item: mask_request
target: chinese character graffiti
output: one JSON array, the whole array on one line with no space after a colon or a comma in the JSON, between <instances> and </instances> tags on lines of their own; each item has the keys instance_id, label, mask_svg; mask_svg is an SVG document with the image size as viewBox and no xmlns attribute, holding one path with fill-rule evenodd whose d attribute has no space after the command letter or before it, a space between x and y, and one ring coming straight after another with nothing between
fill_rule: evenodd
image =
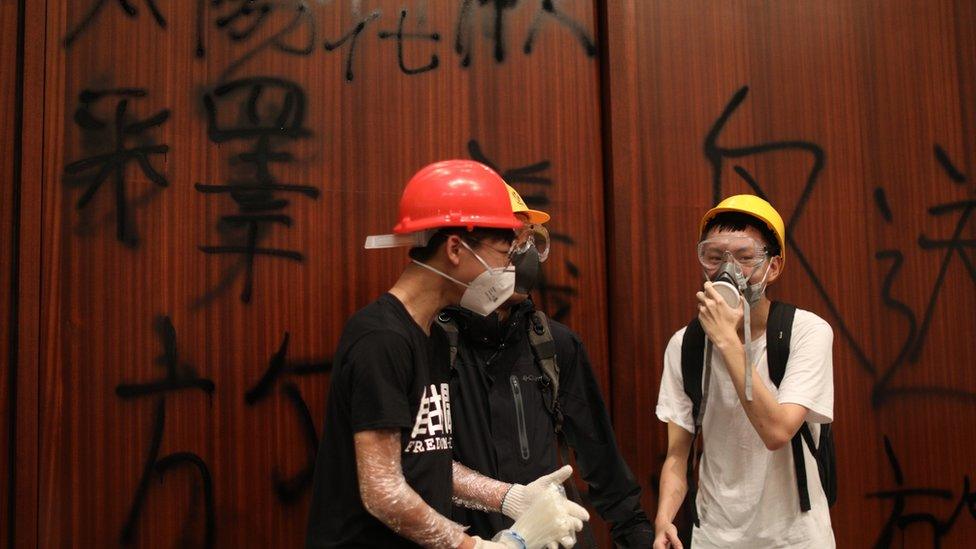
<instances>
[{"instance_id":1,"label":"chinese character graffiti","mask_svg":"<svg viewBox=\"0 0 976 549\"><path fill-rule=\"evenodd\" d=\"M131 99L143 98L147 95L145 89L122 88L102 90L84 90L79 95L80 106L76 109L74 119L86 134L104 137L103 152L66 164L64 171L66 177L81 180L87 187L76 203L78 209L86 208L104 182L110 179L113 184L116 221L116 239L133 247L138 241L133 222L129 219L129 202L126 190L126 172L129 165L135 163L146 178L159 187L166 187L169 181L152 163L151 156L166 154L170 146L163 144L153 144L146 133L163 125L170 118L170 111L165 108L144 119L133 118L129 110ZM114 100L113 116L110 120L102 119L96 112L96 107L102 100ZM140 141L135 145L129 145L132 140Z\"/></svg>"},{"instance_id":2,"label":"chinese character graffiti","mask_svg":"<svg viewBox=\"0 0 976 549\"><path fill-rule=\"evenodd\" d=\"M227 195L238 205L238 213L221 216L220 222L221 234L226 243L219 245L202 245L198 248L206 254L239 256L240 260L236 267L229 270L217 290L222 289L243 269L245 280L240 300L248 304L252 299L254 262L259 256L301 262L304 256L299 250L260 246L274 226L291 226L292 218L284 212L291 202L279 196L283 192L315 199L320 195L318 189L312 186L282 183L272 174L271 165L292 162L294 158L291 153L279 149L277 144L307 137L311 132L304 126L306 98L303 89L291 81L278 78L245 78L222 85L203 97L208 119L208 136L215 143L241 141L250 142L253 148L231 157L231 164L239 168L240 174L225 184L196 184L195 188L201 193ZM219 110L227 109L235 113L234 106L246 115L232 125L221 125ZM214 296L212 291L202 301L208 301ZM242 98L243 102L233 103L235 98Z\"/></svg>"}]
</instances>

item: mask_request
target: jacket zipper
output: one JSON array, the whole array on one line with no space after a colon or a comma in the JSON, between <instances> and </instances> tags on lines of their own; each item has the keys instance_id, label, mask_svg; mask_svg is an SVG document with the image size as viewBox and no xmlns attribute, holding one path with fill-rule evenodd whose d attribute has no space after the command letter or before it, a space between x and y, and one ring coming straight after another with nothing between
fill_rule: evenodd
<instances>
[{"instance_id":1,"label":"jacket zipper","mask_svg":"<svg viewBox=\"0 0 976 549\"><path fill-rule=\"evenodd\" d=\"M528 460L530 456L530 452L525 421L524 407L520 385L517 376L511 374L510 379L511 387L514 399L516 416L521 454L522 460Z\"/></svg>"}]
</instances>

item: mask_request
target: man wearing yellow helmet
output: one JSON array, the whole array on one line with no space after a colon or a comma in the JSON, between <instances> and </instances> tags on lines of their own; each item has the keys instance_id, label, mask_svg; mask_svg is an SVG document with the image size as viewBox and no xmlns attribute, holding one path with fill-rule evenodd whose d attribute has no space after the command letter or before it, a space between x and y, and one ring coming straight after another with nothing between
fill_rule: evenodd
<instances>
[{"instance_id":1,"label":"man wearing yellow helmet","mask_svg":"<svg viewBox=\"0 0 976 549\"><path fill-rule=\"evenodd\" d=\"M520 503L520 486L559 466L561 448L564 452L562 460L567 463L566 447L574 449L578 469L589 486L588 500L611 526L614 540L619 547L650 548L653 535L651 524L640 505L640 487L619 452L606 408L580 337L564 325L538 312L528 295L535 284L540 264L548 255L548 234L543 224L549 221L549 214L529 208L515 190L509 187L513 213L526 224L517 238L519 253L512 255L516 271L516 290L506 304L487 317L473 314L460 307L450 307L440 314L438 324L454 339L451 354L455 358L450 390L453 395L454 455L458 462L484 475L515 484L500 514L455 506L452 517L458 523L470 525L469 534L485 537L512 524L506 508ZM592 537L585 534L580 545L585 547ZM571 479L566 486L573 497L574 484Z\"/></svg>"},{"instance_id":2,"label":"man wearing yellow helmet","mask_svg":"<svg viewBox=\"0 0 976 549\"><path fill-rule=\"evenodd\" d=\"M668 425L668 450L661 474L659 506L655 521L655 548L683 547L672 521L688 491L687 511L693 524L691 535L693 547L763 547L778 546L824 548L835 547L828 508L837 491L833 477L833 442L829 425L833 418L832 331L828 324L814 313L768 300L764 290L784 272L786 237L782 218L768 202L751 194L729 197L707 213L701 221L698 257L705 279L703 291L697 293L698 317L672 337L667 347L656 415ZM702 454L697 483L694 478L694 439L700 432L706 451Z\"/></svg>"}]
</instances>

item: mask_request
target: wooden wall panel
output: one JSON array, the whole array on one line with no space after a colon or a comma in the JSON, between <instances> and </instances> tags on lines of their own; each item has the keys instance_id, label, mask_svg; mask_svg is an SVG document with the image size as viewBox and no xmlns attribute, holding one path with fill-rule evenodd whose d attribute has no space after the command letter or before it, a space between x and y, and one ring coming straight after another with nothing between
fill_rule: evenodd
<instances>
[{"instance_id":1,"label":"wooden wall panel","mask_svg":"<svg viewBox=\"0 0 976 549\"><path fill-rule=\"evenodd\" d=\"M906 511L947 523L942 546L962 546L976 528L967 510L951 518L972 469L976 382L968 352L976 329L972 210L976 160L976 7L964 0L737 2L554 2L562 20L542 11L543 2L504 4L381 1L281 2L264 18L236 10L253 2L131 2L131 15L117 1L25 2L22 57L16 48L17 3L1 4L4 113L24 116L20 158L11 138L0 144L6 177L20 162L20 182L1 187L0 220L14 228L14 190L19 188L19 224L0 245L0 303L17 325L0 347L3 357L17 350L16 449L16 483L0 496L0 534L8 537L9 494L16 498L16 545L205 545L208 526L217 545L297 545L304 530L307 496L303 471L324 412L329 360L345 318L390 286L405 260L401 251L362 251L363 236L391 228L402 183L422 164L448 157L482 157L504 172L530 202L554 214L551 230L559 235L539 302L582 334L613 412L619 441L645 489L646 508L653 516L656 478L665 449L664 428L653 416L665 342L691 315L699 275L693 252L698 218L719 196L758 189L780 208L792 228L786 276L770 293L821 314L835 329L835 410L842 493L832 517L840 546L862 546L878 541L896 503L869 494L903 488L942 488L947 499L906 498ZM256 239L262 247L301 253L301 260L256 256L249 303L242 300L247 270L239 255L208 253L244 243L231 194L203 191L263 175L239 154L264 146L293 154L268 168L276 184L310 186L306 194L278 189L274 197L290 201ZM157 457L197 455L140 484L157 437ZM900 539L906 545L933 545L933 533L915 524ZM160 115L119 140L114 129L124 100L126 125ZM148 155L121 157L122 179L111 170L111 153L139 147ZM285 360L285 374L260 384L276 353ZM143 385L167 377L167 342L178 387ZM899 486L884 449L886 436L905 476ZM108 176L84 206L79 203L102 167ZM256 77L265 91L252 114L246 107ZM125 221L119 238L117 181L123 181ZM14 395L5 369L0 407ZM208 109L214 112L223 134L208 132ZM294 132L268 128L277 113ZM21 62L23 84L6 76ZM265 127L267 143L243 130ZM282 106L286 94L305 114ZM18 280L17 309L9 291Z\"/></svg>"},{"instance_id":2,"label":"wooden wall panel","mask_svg":"<svg viewBox=\"0 0 976 549\"><path fill-rule=\"evenodd\" d=\"M976 379L968 350L976 326L972 237L974 142L973 46L976 36L971 2L639 2L608 3L611 168L610 241L632 244L608 248L613 396L618 437L648 490L648 508L654 509L653 493L666 447L665 428L654 416L664 348L671 334L694 315L694 292L701 279L693 251L699 217L721 196L758 189L776 204L792 229L785 276L770 294L819 313L835 330L835 409L841 494L832 516L839 546L866 546L880 539L896 502L868 494L903 488L938 488L948 491L945 501L907 497L905 513L918 512L947 523L942 546L963 546L976 529L970 516L950 517L964 495L964 479L973 474ZM893 538L908 546L932 546L933 532L917 523ZM899 487L883 448L887 436L906 476ZM726 109L729 114L709 150L707 138ZM958 174L945 167L938 156L951 160Z\"/></svg>"},{"instance_id":3,"label":"wooden wall panel","mask_svg":"<svg viewBox=\"0 0 976 549\"><path fill-rule=\"evenodd\" d=\"M502 35L494 40L495 11L476 2L277 2L265 18L237 11L252 2L134 2L131 16L117 2L46 2L43 111L43 218L40 374L38 543L43 546L127 544L138 545L296 546L305 534L308 478L300 476L313 449L305 433L321 426L329 373L304 373L303 365L325 371L345 319L391 285L406 259L403 251L363 251L364 236L391 230L402 185L415 170L434 160L482 155L507 175L528 199L553 213L551 228L561 236L547 269L547 286L540 299L549 312L581 330L604 386L608 386L606 330L596 319L606 317L598 65L594 50L594 7L588 2L556 2L560 20L529 1L500 11ZM214 187L264 177L311 190L279 189L273 198L289 200L275 225L261 224L258 246L302 254L301 260L259 255L254 259L251 300L243 302L247 269L240 255L215 253L246 244L246 232L232 226L241 212L231 196ZM241 154L259 148L293 154L269 165L270 176ZM275 353L285 358L285 374L260 385ZM247 105L257 77L264 88L254 110ZM397 27L403 20L402 69L398 60ZM115 131L118 119L130 129L123 141ZM425 73L406 74L434 62L438 65ZM292 482L275 487L276 474ZM91 187L103 168L104 183Z\"/></svg>"},{"instance_id":4,"label":"wooden wall panel","mask_svg":"<svg viewBox=\"0 0 976 549\"><path fill-rule=\"evenodd\" d=\"M18 296L16 310L10 313L16 315L16 340L10 344L16 346L16 429L11 449L17 453L13 479L14 517L10 525L15 547L33 547L37 546L38 460L38 392L41 273L40 265L42 228L43 128L44 111L43 107L45 72L44 56L45 6L39 3L22 2L20 6L22 26L20 55L22 68L22 102L13 108L20 110L21 130L19 151L15 146L14 153L19 155L19 172L17 230L17 257L15 263Z\"/></svg>"},{"instance_id":5,"label":"wooden wall panel","mask_svg":"<svg viewBox=\"0 0 976 549\"><path fill-rule=\"evenodd\" d=\"M0 217L3 237L0 241L0 302L0 310L4 315L4 331L0 338L0 402L0 440L2 444L0 457L0 540L9 545L15 533L12 527L14 514L13 481L16 464L15 451L16 402L17 294L17 227L19 167L19 140L20 125L17 117L20 85L19 40L21 6L16 2L7 2L0 5L0 107L0 117L3 135L0 139Z\"/></svg>"}]
</instances>

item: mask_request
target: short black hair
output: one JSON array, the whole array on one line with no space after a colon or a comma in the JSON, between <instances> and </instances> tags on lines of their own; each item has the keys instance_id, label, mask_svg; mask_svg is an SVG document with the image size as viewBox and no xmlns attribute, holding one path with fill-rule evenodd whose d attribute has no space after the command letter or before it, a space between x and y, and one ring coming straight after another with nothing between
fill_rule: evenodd
<instances>
[{"instance_id":1,"label":"short black hair","mask_svg":"<svg viewBox=\"0 0 976 549\"><path fill-rule=\"evenodd\" d=\"M452 235L456 235L473 247L487 240L503 241L510 244L514 239L515 235L513 229L477 228L469 231L463 227L452 227L439 230L433 235L425 246L410 248L409 257L416 261L425 263L435 256L439 247Z\"/></svg>"},{"instance_id":2,"label":"short black hair","mask_svg":"<svg viewBox=\"0 0 976 549\"><path fill-rule=\"evenodd\" d=\"M728 231L741 231L748 227L754 228L760 232L766 244L766 248L771 258L781 255L782 251L779 242L774 232L761 220L753 216L740 212L721 212L706 223L701 236L703 238L713 229Z\"/></svg>"}]
</instances>

